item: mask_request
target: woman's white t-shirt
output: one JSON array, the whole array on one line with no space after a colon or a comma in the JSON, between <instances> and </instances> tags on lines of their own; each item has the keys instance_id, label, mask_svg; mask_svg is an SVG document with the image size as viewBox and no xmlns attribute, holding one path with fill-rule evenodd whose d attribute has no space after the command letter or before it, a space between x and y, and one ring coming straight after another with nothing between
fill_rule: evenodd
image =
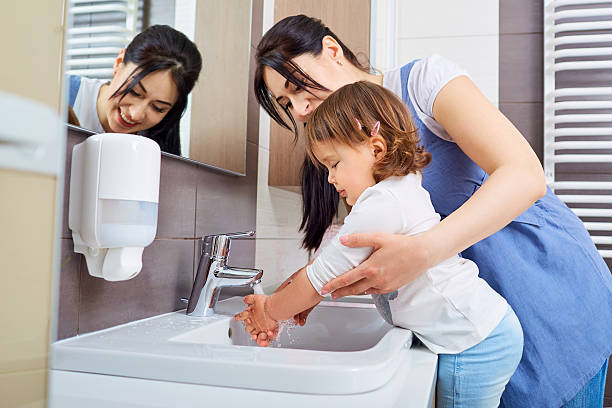
<instances>
[{"instance_id":1,"label":"woman's white t-shirt","mask_svg":"<svg viewBox=\"0 0 612 408\"><path fill-rule=\"evenodd\" d=\"M453 79L460 76L465 76L469 77L468 73L455 63L439 55L435 54L419 60L415 62L410 72L407 83L408 94L416 113L421 121L437 136L448 141L452 141L451 137L441 125L434 120L433 109L434 102L440 90L449 82ZM383 80L383 87L393 92L402 100L401 72L401 66L384 73Z\"/></svg>"},{"instance_id":2,"label":"woman's white t-shirt","mask_svg":"<svg viewBox=\"0 0 612 408\"><path fill-rule=\"evenodd\" d=\"M105 133L97 113L97 99L101 86L109 81L104 80L82 77L81 78L79 89L74 103L73 110L79 121L80 127L91 130L97 133Z\"/></svg>"}]
</instances>

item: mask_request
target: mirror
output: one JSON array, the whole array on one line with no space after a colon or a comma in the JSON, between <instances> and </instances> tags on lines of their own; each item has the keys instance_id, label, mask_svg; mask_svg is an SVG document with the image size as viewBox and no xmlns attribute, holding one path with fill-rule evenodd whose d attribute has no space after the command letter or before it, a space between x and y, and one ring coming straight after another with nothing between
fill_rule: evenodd
<instances>
[{"instance_id":1,"label":"mirror","mask_svg":"<svg viewBox=\"0 0 612 408\"><path fill-rule=\"evenodd\" d=\"M247 106L249 87L249 73L252 0L118 0L99 2L80 0L69 0L65 73L71 76L67 80L69 88L69 123L97 132L105 131L94 104L113 74L113 66L118 54L129 44L133 37L148 27L158 24L168 25L183 33L195 43L202 57L202 68L198 81L192 91L184 114L180 121L180 156L238 175L244 175L246 170ZM165 148L161 149L177 155L179 146Z\"/></svg>"}]
</instances>

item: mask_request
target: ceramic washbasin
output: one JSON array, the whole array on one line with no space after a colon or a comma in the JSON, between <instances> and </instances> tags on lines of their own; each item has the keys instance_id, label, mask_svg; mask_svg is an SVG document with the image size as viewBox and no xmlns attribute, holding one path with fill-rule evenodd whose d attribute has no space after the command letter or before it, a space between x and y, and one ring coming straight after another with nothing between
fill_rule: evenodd
<instances>
[{"instance_id":1,"label":"ceramic washbasin","mask_svg":"<svg viewBox=\"0 0 612 408\"><path fill-rule=\"evenodd\" d=\"M281 325L278 338L269 347L321 351L350 352L370 349L376 345L392 327L383 320L371 303L322 302L319 306L314 309L308 317L306 326L300 327L288 322ZM200 344L210 344L244 346L257 346L250 336L245 332L243 323L232 319L223 319L171 338L170 341ZM244 305L236 298L218 305L217 313L232 315L235 310L239 310Z\"/></svg>"},{"instance_id":2,"label":"ceramic washbasin","mask_svg":"<svg viewBox=\"0 0 612 408\"><path fill-rule=\"evenodd\" d=\"M67 394L74 391L68 385L75 381L75 373L95 374L99 381L120 377L153 383L161 390L167 382L201 386L208 390L206 395L213 395L211 390L235 390L231 393L251 391L263 399L262 394L327 396L343 400L350 395L361 400L368 394L374 400L395 398L410 391L416 397L416 390L422 393L424 401L431 398L431 387L435 380L436 356L423 349L410 349L413 335L410 331L388 325L379 315L373 304L350 302L323 302L310 314L306 326L281 330L278 340L266 348L258 347L244 331L243 323L234 321L232 316L244 307L241 298L235 297L218 303L215 316L199 318L188 316L182 310L55 342L52 346L51 367L59 385L62 378L70 378L66 385Z\"/></svg>"}]
</instances>

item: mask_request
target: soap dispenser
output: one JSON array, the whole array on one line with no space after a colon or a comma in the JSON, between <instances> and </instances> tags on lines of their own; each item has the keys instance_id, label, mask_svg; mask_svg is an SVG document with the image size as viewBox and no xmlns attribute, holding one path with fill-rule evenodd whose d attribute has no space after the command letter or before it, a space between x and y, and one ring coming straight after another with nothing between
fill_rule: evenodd
<instances>
[{"instance_id":1,"label":"soap dispenser","mask_svg":"<svg viewBox=\"0 0 612 408\"><path fill-rule=\"evenodd\" d=\"M105 133L92 136L81 143L74 146L72 156L69 207L69 226L72 231L75 252L84 254L90 275L111 281L127 280L137 275L142 267L142 255L144 248L154 240L157 224L161 154L160 147L155 141L141 136L128 134Z\"/></svg>"}]
</instances>

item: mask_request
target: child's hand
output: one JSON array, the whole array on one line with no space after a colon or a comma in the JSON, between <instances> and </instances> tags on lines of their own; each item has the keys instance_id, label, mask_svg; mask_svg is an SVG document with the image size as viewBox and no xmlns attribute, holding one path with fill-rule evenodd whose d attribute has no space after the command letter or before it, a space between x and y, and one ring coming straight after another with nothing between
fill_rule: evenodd
<instances>
[{"instance_id":1,"label":"child's hand","mask_svg":"<svg viewBox=\"0 0 612 408\"><path fill-rule=\"evenodd\" d=\"M258 333L262 332L266 333L275 329L278 328L278 322L271 318L268 313L266 306L269 297L264 295L248 295L242 300L248 305L248 309L250 316L251 324ZM252 331L251 334L255 334Z\"/></svg>"},{"instance_id":2,"label":"child's hand","mask_svg":"<svg viewBox=\"0 0 612 408\"><path fill-rule=\"evenodd\" d=\"M272 330L265 332L258 332L256 328L253 325L253 321L251 317L251 312L252 308L249 306L248 308L234 316L234 320L239 321L243 321L245 327L245 331L250 334L253 340L260 346L268 346L270 343L278 333L278 329Z\"/></svg>"},{"instance_id":3,"label":"child's hand","mask_svg":"<svg viewBox=\"0 0 612 408\"><path fill-rule=\"evenodd\" d=\"M243 299L249 305L244 311L235 315L234 318L237 321L241 320L245 325L245 331L250 334L253 340L260 346L268 346L273 339L278 335L278 323L266 316L265 309L265 296L258 295L261 299L254 299L250 297ZM274 328L270 329L266 326L271 326ZM262 318L261 314L265 315Z\"/></svg>"},{"instance_id":4,"label":"child's hand","mask_svg":"<svg viewBox=\"0 0 612 408\"><path fill-rule=\"evenodd\" d=\"M306 322L306 320L311 311L313 310L316 305L312 307L299 313L294 316L294 321L296 325L304 326Z\"/></svg>"}]
</instances>

